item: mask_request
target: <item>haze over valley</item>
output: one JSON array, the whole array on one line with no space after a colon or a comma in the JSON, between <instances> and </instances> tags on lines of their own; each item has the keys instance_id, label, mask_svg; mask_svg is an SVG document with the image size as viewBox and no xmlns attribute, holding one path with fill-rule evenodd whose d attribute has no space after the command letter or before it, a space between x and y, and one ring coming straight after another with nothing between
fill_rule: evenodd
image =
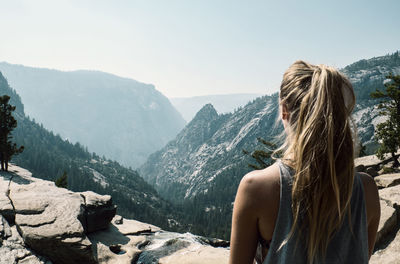
<instances>
[{"instance_id":1,"label":"haze over valley","mask_svg":"<svg viewBox=\"0 0 400 264\"><path fill-rule=\"evenodd\" d=\"M248 101L254 94L209 96L181 99L181 103L188 105L192 102L206 102L212 100L226 102L220 107L235 108L231 112L219 113L212 104L205 104L186 125L181 115L163 94L157 91L154 86L100 72L88 71L65 72L0 63L0 70L15 90L8 90L7 81L3 81L4 93L10 94L18 109L20 124L16 134L17 142L26 147L27 151L14 159L16 163L33 171L34 176L55 180L65 170L69 176L69 187L74 190L88 188L101 193L113 193L122 212L129 216L136 215L135 210L130 210L129 201L135 201L140 208L157 201L155 206L173 211L168 221L159 219L157 223L163 223L163 227L178 230L188 229L198 234L229 238L231 207L239 180L251 169L247 165L253 161L249 156L244 155L243 150L252 151L263 147L258 138L274 141L282 129L276 122L278 114L278 102L277 93L262 96ZM382 121L375 106L377 102L368 95L377 89L382 89L385 77L389 72L400 73L400 52L395 53L356 62L342 69L352 82L357 96L357 104L353 114L357 126L360 143L368 153L374 153L377 145L373 135L377 124ZM117 161L126 166L140 166L138 172L120 166ZM61 167L45 165L50 159ZM146 209L148 218L156 213ZM146 181L148 190L142 194L145 183L142 178ZM34 140L41 132L47 136ZM49 126L54 133L44 132ZM52 171L51 177L43 171ZM43 126L38 126L35 122L41 122ZM34 156L40 152L40 159ZM82 186L82 176L86 183ZM182 114L189 112L183 109ZM124 185L131 186L126 190ZM53 135L60 134L61 138Z\"/></svg>"},{"instance_id":2,"label":"haze over valley","mask_svg":"<svg viewBox=\"0 0 400 264\"><path fill-rule=\"evenodd\" d=\"M381 215L373 263L395 263L400 257L400 233L399 168L382 153L397 154L381 148L397 142L398 126L392 124L394 107L384 114L380 102L389 98L378 92L395 90L396 78L389 74L400 75L399 0L373 1L240 1L236 0L170 1L39 0L35 1L16 0L1 2L0 17L2 37L0 43L0 95L2 102L0 156L3 164L11 156L10 172L0 172L0 263L24 263L34 259L38 263L93 263L180 264L197 263L224 264L228 263L233 206L240 181L248 172L271 165L275 160L270 155L281 143L285 134L279 114L279 90L284 73L294 62L301 60L316 65L322 64L334 67L347 76L353 86L356 98L352 119L357 170L373 175L379 188Z\"/></svg>"}]
</instances>

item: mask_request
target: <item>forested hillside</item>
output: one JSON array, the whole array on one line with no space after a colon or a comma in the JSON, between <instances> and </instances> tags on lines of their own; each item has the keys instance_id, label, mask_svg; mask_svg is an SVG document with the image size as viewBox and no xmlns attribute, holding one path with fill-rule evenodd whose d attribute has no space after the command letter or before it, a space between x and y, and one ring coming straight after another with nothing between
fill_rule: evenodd
<instances>
[{"instance_id":1,"label":"forested hillside","mask_svg":"<svg viewBox=\"0 0 400 264\"><path fill-rule=\"evenodd\" d=\"M185 215L189 222L193 223L194 232L218 237L229 238L232 207L238 184L243 176L251 169L247 166L250 161L248 156L243 154L243 150L252 151L262 147L256 138L263 138L267 140L274 140L282 131L282 127L275 122L278 117L278 101L277 94L258 98L245 106L230 114L218 115L212 105L206 105L199 112L175 139L170 142L161 150L151 155L147 161L140 169L141 175L160 192L163 197L184 207ZM354 85L357 101L353 116L358 132L358 139L367 148L367 152L371 153L375 150L377 145L373 136L376 125L382 121L376 108L377 101L369 98L369 94L376 89L383 89L383 83L388 72L400 73L400 54L397 52L393 54L361 61L342 69Z\"/></svg>"},{"instance_id":2,"label":"forested hillside","mask_svg":"<svg viewBox=\"0 0 400 264\"><path fill-rule=\"evenodd\" d=\"M110 194L118 208L118 213L126 217L136 219L157 225L169 229L176 230L181 227L178 223L180 217L175 207L161 198L154 189L142 179L136 171L123 167L117 162L101 158L94 153L90 153L79 143L73 144L48 131L41 125L26 117L24 113L24 107L18 94L8 84L0 72L0 95L8 94L11 98L10 103L17 107L14 115L19 124L13 133L14 141L19 145L23 145L25 148L23 153L13 158L12 162L31 171L35 177L53 181L66 172L68 176L68 188L74 191L82 191L91 190L101 194Z\"/></svg>"},{"instance_id":3,"label":"forested hillside","mask_svg":"<svg viewBox=\"0 0 400 264\"><path fill-rule=\"evenodd\" d=\"M132 79L124 78L98 71L74 71L68 72L10 64L1 61L0 70L11 85L23 99L27 115L33 117L46 128L50 130L73 143L78 142L88 147L90 151L117 161L126 166L136 168L144 162L151 153L163 147L169 140L173 139L184 126L186 122L165 96L155 89L153 85L139 82Z\"/></svg>"}]
</instances>

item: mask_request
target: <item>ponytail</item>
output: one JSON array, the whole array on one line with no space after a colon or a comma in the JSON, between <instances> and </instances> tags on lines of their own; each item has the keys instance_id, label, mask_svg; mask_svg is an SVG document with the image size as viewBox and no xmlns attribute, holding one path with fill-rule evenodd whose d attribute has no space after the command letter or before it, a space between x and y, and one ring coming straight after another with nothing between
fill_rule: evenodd
<instances>
[{"instance_id":1,"label":"ponytail","mask_svg":"<svg viewBox=\"0 0 400 264\"><path fill-rule=\"evenodd\" d=\"M354 179L354 155L352 134L350 126L350 115L353 109L355 102L354 92L350 83L343 75L333 68L322 65L315 66L302 61L297 61L286 71L281 85L280 96L281 104L285 105L290 115L289 120L289 132L285 143L286 147L282 160L295 169L292 188L292 210L294 223L288 237L282 245L296 232L304 236L307 246L307 254L309 263L313 263L320 258L324 258L328 245L333 236L343 223L346 214L350 214L350 202Z\"/></svg>"}]
</instances>

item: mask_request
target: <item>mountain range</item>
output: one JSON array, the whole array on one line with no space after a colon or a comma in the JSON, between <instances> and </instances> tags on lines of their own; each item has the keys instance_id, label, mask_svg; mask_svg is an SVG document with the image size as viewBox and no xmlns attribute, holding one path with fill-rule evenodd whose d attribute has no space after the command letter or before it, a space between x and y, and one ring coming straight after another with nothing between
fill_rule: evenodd
<instances>
[{"instance_id":1,"label":"mountain range","mask_svg":"<svg viewBox=\"0 0 400 264\"><path fill-rule=\"evenodd\" d=\"M174 206L160 197L155 189L143 180L136 171L123 167L117 162L102 158L94 153L90 153L79 143L74 144L47 130L41 125L25 115L24 105L18 93L10 87L0 71L0 95L8 94L11 98L9 103L17 107L13 114L18 124L17 128L12 132L13 140L20 146L25 146L23 153L13 157L12 162L29 169L35 177L47 180L54 181L66 172L67 176L68 189L75 191L85 191L90 190L98 193L111 195L114 201L118 206L118 211L121 215L157 224L171 230L178 230L181 226L178 221L182 218Z\"/></svg>"},{"instance_id":2,"label":"mountain range","mask_svg":"<svg viewBox=\"0 0 400 264\"><path fill-rule=\"evenodd\" d=\"M231 113L219 115L213 106L209 104L204 106L179 134L162 149L152 154L140 169L140 173L144 179L158 190L161 196L177 204L183 204L190 213L197 216L189 220L204 226L212 220L213 227L207 226L206 231L225 238L229 237L231 210L239 180L251 169L247 165L252 162L248 155L244 155L243 150L251 152L265 147L258 142L257 137L273 142L282 131L282 126L277 124L278 112L278 93L267 96L260 97ZM376 150L377 144L373 136L376 125L383 120L376 108L377 101L370 98L369 94L377 89L383 89L386 75L390 72L399 73L400 65L400 55L398 51L393 54L359 61L340 70L348 76L354 87L357 99L357 103L353 115L354 122L358 132L358 140L357 147L365 146L369 154ZM214 216L220 214L220 219Z\"/></svg>"},{"instance_id":3,"label":"mountain range","mask_svg":"<svg viewBox=\"0 0 400 264\"><path fill-rule=\"evenodd\" d=\"M156 90L154 86L129 79L102 72L81 70L68 72L41 68L35 68L1 62L0 70L11 85L23 99L26 113L43 126L71 142L77 142L88 147L89 151L121 163L126 166L137 167L145 161L149 154L161 148L169 141L174 138L184 126L186 122L166 97Z\"/></svg>"},{"instance_id":4,"label":"mountain range","mask_svg":"<svg viewBox=\"0 0 400 264\"><path fill-rule=\"evenodd\" d=\"M5 78L0 74L0 94L9 94L13 105L18 106L15 115L19 124L13 135L17 143L25 146L25 151L13 159L17 164L31 170L34 176L50 180L54 180L66 171L68 175L68 188L75 191L91 190L103 194L111 194L122 215L155 224L167 229L187 231L198 234L223 238L229 238L232 208L237 187L242 177L252 169L247 165L255 161L249 156L244 154L243 149L249 152L266 147L257 138L279 143L279 135L282 131L282 127L278 121L278 94L266 95L255 99L229 113L219 113L212 104L204 105L180 132L176 129L177 135L159 150L152 153L144 164L136 171L123 167L107 152L98 154L89 152L84 146L86 142L77 142L54 129L55 133L45 130L46 124L30 112L32 106L22 104L21 98L16 91L10 88ZM51 104L56 108L53 112L62 111L62 118L78 119L82 116L86 118L96 117L108 121L102 123L113 124L111 118L126 124L133 120L152 122L161 122L159 116L148 107L145 114L139 110L135 112L123 111L132 106L125 101L142 102L136 109L142 110L151 105L158 92L149 86L142 91L142 84L135 95L131 90L132 80L125 80L127 86L120 85L112 86L112 79L121 77L95 72L74 72L66 73L56 71L64 96L65 100L54 95L42 76L43 86L47 87L49 95L38 90L37 94L28 89L32 100L36 100ZM372 153L377 145L373 136L376 125L383 120L378 114L376 107L377 101L369 98L369 94L376 89L382 89L388 72L400 74L400 58L399 51L389 55L358 61L342 69L352 82L358 100L353 115L358 132L359 145L366 146L367 153ZM124 148L129 149L131 141L118 126L105 128L104 124L86 132L93 137L106 131L125 142ZM107 76L111 79L97 92L96 86L87 82L88 87L82 87L64 76L69 75L81 74L91 81L98 73L98 81ZM164 119L179 120L179 112L175 111L162 113L171 116ZM73 104L79 97L81 91L85 91L82 100L77 107ZM108 114L101 108L109 104ZM91 96L98 98L102 102L93 102ZM15 80L23 79L23 76L14 75ZM168 101L166 110L173 106ZM157 124L156 129L162 130L161 124ZM160 101L169 100L162 96ZM75 125L85 125L80 123L76 120ZM26 112L36 120L26 116ZM28 68L26 75L33 69ZM182 127L185 122L180 118ZM149 134L151 140L155 134ZM131 152L138 151L132 147ZM154 113L154 119L149 118ZM57 105L52 98L56 98ZM87 120L96 124L94 120Z\"/></svg>"}]
</instances>

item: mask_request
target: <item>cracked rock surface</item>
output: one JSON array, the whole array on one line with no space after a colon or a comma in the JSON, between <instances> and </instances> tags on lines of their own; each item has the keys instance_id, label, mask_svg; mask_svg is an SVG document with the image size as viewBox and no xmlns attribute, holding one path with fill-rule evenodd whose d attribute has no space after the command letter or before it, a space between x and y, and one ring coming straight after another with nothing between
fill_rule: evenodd
<instances>
[{"instance_id":1,"label":"cracked rock surface","mask_svg":"<svg viewBox=\"0 0 400 264\"><path fill-rule=\"evenodd\" d=\"M97 263L92 248L92 244L86 235L91 232L106 228L116 212L116 208L112 203L111 196L102 196L91 192L75 193L62 188L58 188L51 182L31 177L30 172L19 167L11 165L8 172L0 172L0 213L12 226L15 230L15 235L19 235L24 246L46 257L55 263ZM1 263L37 263L31 258L27 259L21 255L22 250L16 258L2 261ZM3 242L1 250L6 248ZM86 200L91 201L86 205Z\"/></svg>"},{"instance_id":2,"label":"cracked rock surface","mask_svg":"<svg viewBox=\"0 0 400 264\"><path fill-rule=\"evenodd\" d=\"M158 227L133 220L124 219L120 216L115 216L116 208L109 195L100 195L90 191L76 193L57 187L51 182L31 177L30 172L19 167L10 165L8 173L0 171L0 264L19 263L63 264L86 263L134 263L138 264L163 263L205 263L227 263L229 251L226 247L228 242L196 236L188 233L184 234L163 231Z\"/></svg>"},{"instance_id":3,"label":"cracked rock surface","mask_svg":"<svg viewBox=\"0 0 400 264\"><path fill-rule=\"evenodd\" d=\"M10 227L6 219L0 215L0 263L3 264L21 263L40 264L50 264L52 263L45 258L36 254L31 250L26 248L25 244L22 238L19 234L17 230L15 225Z\"/></svg>"},{"instance_id":4,"label":"cracked rock surface","mask_svg":"<svg viewBox=\"0 0 400 264\"><path fill-rule=\"evenodd\" d=\"M396 264L400 263L400 173L392 173L390 174L383 174L374 178L379 190L381 210L381 217L379 225L375 247L375 251L372 256L369 263L376 264L386 263L391 264ZM370 158L366 158L371 161L369 165L374 166L380 169L385 162L376 161L376 158ZM374 165L372 161L378 162Z\"/></svg>"},{"instance_id":5,"label":"cracked rock surface","mask_svg":"<svg viewBox=\"0 0 400 264\"><path fill-rule=\"evenodd\" d=\"M155 226L143 223L138 221L125 219L122 222L120 216L116 216L108 229L89 234L89 238L95 246L97 256L100 263L115 263L158 264L195 264L199 263L216 264L221 264L228 263L229 250L225 247L214 247L209 244L207 239L188 233L183 234L164 231Z\"/></svg>"},{"instance_id":6,"label":"cracked rock surface","mask_svg":"<svg viewBox=\"0 0 400 264\"><path fill-rule=\"evenodd\" d=\"M157 227L134 220L124 219L116 214L116 208L112 203L111 197L107 195L101 195L91 192L74 193L65 189L58 188L51 182L33 178L29 172L16 166L10 165L10 173L0 172L0 264L19 263L61 264L88 263L125 263L148 264L156 263L167 264L228 263L229 250L227 241L206 238L193 235L189 233L182 234L164 231ZM381 200L381 219L378 230L376 249L369 263L400 263L400 183L397 175L387 174L374 178L380 185L379 193ZM370 163L369 166L379 168L379 164Z\"/></svg>"}]
</instances>

